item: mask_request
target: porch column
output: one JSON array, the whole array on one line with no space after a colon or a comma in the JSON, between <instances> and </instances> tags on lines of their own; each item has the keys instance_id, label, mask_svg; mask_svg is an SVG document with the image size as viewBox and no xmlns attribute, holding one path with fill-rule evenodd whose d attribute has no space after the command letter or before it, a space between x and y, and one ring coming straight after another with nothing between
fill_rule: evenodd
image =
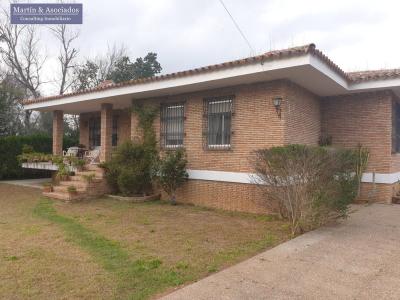
<instances>
[{"instance_id":1,"label":"porch column","mask_svg":"<svg viewBox=\"0 0 400 300\"><path fill-rule=\"evenodd\" d=\"M53 155L62 155L63 145L63 111L57 110L53 112Z\"/></svg>"},{"instance_id":2,"label":"porch column","mask_svg":"<svg viewBox=\"0 0 400 300\"><path fill-rule=\"evenodd\" d=\"M107 161L111 158L112 146L112 104L107 104L105 103L101 105L101 152L100 161L103 162Z\"/></svg>"}]
</instances>

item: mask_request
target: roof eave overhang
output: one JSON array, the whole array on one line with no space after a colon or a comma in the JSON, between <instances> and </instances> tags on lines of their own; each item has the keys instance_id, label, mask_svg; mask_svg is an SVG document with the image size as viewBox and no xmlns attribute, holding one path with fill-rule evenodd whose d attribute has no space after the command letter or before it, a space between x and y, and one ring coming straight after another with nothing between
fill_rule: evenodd
<instances>
[{"instance_id":1,"label":"roof eave overhang","mask_svg":"<svg viewBox=\"0 0 400 300\"><path fill-rule=\"evenodd\" d=\"M101 103L112 103L117 108L129 107L132 100L181 94L224 87L229 86L282 79L288 79L304 87L319 96L329 96L375 90L391 89L400 96L400 79L373 80L368 82L352 83L340 72L318 56L311 53L304 54L265 61L257 61L243 65L239 65L201 73L197 73L185 76L147 82L113 88L81 94L25 105L25 110L36 110L43 111L62 110L68 113L76 113L100 110Z\"/></svg>"}]
</instances>

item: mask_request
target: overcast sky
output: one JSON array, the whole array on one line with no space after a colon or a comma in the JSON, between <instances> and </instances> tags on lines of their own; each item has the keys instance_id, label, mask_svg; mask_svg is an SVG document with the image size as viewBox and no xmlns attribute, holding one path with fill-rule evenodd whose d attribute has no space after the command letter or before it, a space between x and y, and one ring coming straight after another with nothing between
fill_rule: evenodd
<instances>
[{"instance_id":1,"label":"overcast sky","mask_svg":"<svg viewBox=\"0 0 400 300\"><path fill-rule=\"evenodd\" d=\"M75 3L83 3L83 25L74 25L82 31L77 44L83 58L106 52L108 45L123 43L127 46L132 57L143 56L150 51L157 52L163 69L163 73L167 73L244 57L251 54L249 48L238 32L228 15L218 0L76 0ZM347 71L356 70L400 67L400 1L348 0L325 1L303 0L223 0L247 37L257 54L271 50L306 44L312 42L342 68ZM50 37L44 38L49 59L46 77L51 78L56 51ZM52 93L52 88L46 85L44 94ZM54 2L39 0L32 3ZM0 0L4 4L8 5L8 0Z\"/></svg>"}]
</instances>

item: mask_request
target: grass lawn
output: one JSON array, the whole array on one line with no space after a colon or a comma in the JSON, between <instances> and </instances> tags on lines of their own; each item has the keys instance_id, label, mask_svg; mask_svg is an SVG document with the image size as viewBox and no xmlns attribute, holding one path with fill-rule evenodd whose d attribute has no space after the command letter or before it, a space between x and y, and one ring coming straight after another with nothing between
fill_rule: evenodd
<instances>
[{"instance_id":1,"label":"grass lawn","mask_svg":"<svg viewBox=\"0 0 400 300\"><path fill-rule=\"evenodd\" d=\"M131 204L105 198L72 204L47 200L41 197L39 190L8 185L0 184L0 298L9 299L40 298L61 299L73 298L120 299L142 299L155 298L178 287L206 276L289 239L290 233L287 223L270 217L239 213L232 213L182 205L174 206L160 202L153 202L141 204Z\"/></svg>"}]
</instances>

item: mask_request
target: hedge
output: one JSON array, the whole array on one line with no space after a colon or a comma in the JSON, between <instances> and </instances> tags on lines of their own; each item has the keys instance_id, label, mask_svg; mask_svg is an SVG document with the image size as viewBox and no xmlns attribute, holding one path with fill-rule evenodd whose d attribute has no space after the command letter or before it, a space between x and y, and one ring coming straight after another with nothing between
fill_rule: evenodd
<instances>
[{"instance_id":1,"label":"hedge","mask_svg":"<svg viewBox=\"0 0 400 300\"><path fill-rule=\"evenodd\" d=\"M21 154L23 145L28 145L32 146L35 152L50 153L52 152L52 137L42 134L35 134L37 135L23 136L9 136L0 138L0 179L16 179L31 178L49 176L49 173L41 170L35 170L23 169L18 161L17 156ZM76 140L70 138L64 137L64 149L77 144Z\"/></svg>"}]
</instances>

